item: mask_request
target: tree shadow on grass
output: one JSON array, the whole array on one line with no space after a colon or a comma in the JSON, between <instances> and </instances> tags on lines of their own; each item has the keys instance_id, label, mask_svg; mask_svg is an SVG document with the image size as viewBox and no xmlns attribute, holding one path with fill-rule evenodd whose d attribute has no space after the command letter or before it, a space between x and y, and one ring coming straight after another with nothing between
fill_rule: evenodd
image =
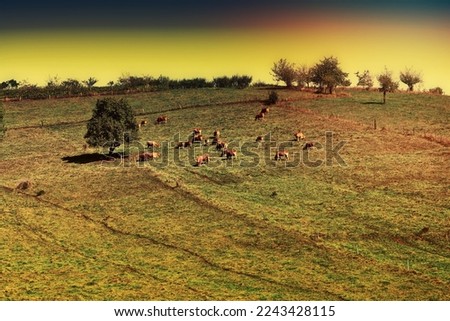
<instances>
[{"instance_id":1,"label":"tree shadow on grass","mask_svg":"<svg viewBox=\"0 0 450 321\"><path fill-rule=\"evenodd\" d=\"M363 102L360 104L368 105L372 105L370 104L377 105L383 105L383 102L373 101L369 101L371 102Z\"/></svg>"},{"instance_id":2,"label":"tree shadow on grass","mask_svg":"<svg viewBox=\"0 0 450 321\"><path fill-rule=\"evenodd\" d=\"M64 162L69 163L81 164L85 164L102 161L108 161L115 160L115 157L111 157L103 154L97 153L86 153L84 154L72 156L66 156L61 158Z\"/></svg>"}]
</instances>

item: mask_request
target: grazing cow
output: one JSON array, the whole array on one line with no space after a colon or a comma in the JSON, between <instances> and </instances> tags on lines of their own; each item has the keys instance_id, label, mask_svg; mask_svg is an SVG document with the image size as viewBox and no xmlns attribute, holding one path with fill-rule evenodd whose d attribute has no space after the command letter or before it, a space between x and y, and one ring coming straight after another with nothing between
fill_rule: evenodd
<instances>
[{"instance_id":1,"label":"grazing cow","mask_svg":"<svg viewBox=\"0 0 450 321\"><path fill-rule=\"evenodd\" d=\"M278 151L275 156L275 160L282 160L280 159L288 160L289 158L289 152L286 150L281 150L283 151Z\"/></svg>"},{"instance_id":2,"label":"grazing cow","mask_svg":"<svg viewBox=\"0 0 450 321\"><path fill-rule=\"evenodd\" d=\"M188 142L180 142L174 147L179 149L184 148L188 148L192 146L192 142L190 141L186 141Z\"/></svg>"},{"instance_id":3,"label":"grazing cow","mask_svg":"<svg viewBox=\"0 0 450 321\"><path fill-rule=\"evenodd\" d=\"M144 153L140 153L138 157L138 161L143 161L152 160L156 158L160 157L160 154L155 152L142 152Z\"/></svg>"},{"instance_id":4,"label":"grazing cow","mask_svg":"<svg viewBox=\"0 0 450 321\"><path fill-rule=\"evenodd\" d=\"M154 141L147 141L147 148L156 147L160 147L160 144Z\"/></svg>"},{"instance_id":5,"label":"grazing cow","mask_svg":"<svg viewBox=\"0 0 450 321\"><path fill-rule=\"evenodd\" d=\"M220 136L220 131L219 130L215 130L213 134L213 137L218 139Z\"/></svg>"},{"instance_id":6,"label":"grazing cow","mask_svg":"<svg viewBox=\"0 0 450 321\"><path fill-rule=\"evenodd\" d=\"M303 146L303 150L307 150L313 147L314 147L314 146L313 142L308 142Z\"/></svg>"},{"instance_id":7,"label":"grazing cow","mask_svg":"<svg viewBox=\"0 0 450 321\"><path fill-rule=\"evenodd\" d=\"M195 134L197 135L193 135L192 139L192 143L198 142L202 142L203 138L203 135L199 134Z\"/></svg>"},{"instance_id":8,"label":"grazing cow","mask_svg":"<svg viewBox=\"0 0 450 321\"><path fill-rule=\"evenodd\" d=\"M197 166L201 166L203 164L207 164L209 161L209 156L208 154L204 154L202 155L197 157L196 164Z\"/></svg>"},{"instance_id":9,"label":"grazing cow","mask_svg":"<svg viewBox=\"0 0 450 321\"><path fill-rule=\"evenodd\" d=\"M200 128L194 128L193 131L194 137L196 135L200 135L202 131Z\"/></svg>"},{"instance_id":10,"label":"grazing cow","mask_svg":"<svg viewBox=\"0 0 450 321\"><path fill-rule=\"evenodd\" d=\"M264 137L262 136L257 136L256 141L258 143L259 143L264 141Z\"/></svg>"},{"instance_id":11,"label":"grazing cow","mask_svg":"<svg viewBox=\"0 0 450 321\"><path fill-rule=\"evenodd\" d=\"M205 139L204 142L204 146L209 146L210 144L210 140L209 139Z\"/></svg>"},{"instance_id":12,"label":"grazing cow","mask_svg":"<svg viewBox=\"0 0 450 321\"><path fill-rule=\"evenodd\" d=\"M269 107L265 107L263 108L262 108L260 113L263 114L267 114L269 111Z\"/></svg>"},{"instance_id":13,"label":"grazing cow","mask_svg":"<svg viewBox=\"0 0 450 321\"><path fill-rule=\"evenodd\" d=\"M255 116L255 121L258 120L263 120L264 119L264 115L266 114L260 112L260 113Z\"/></svg>"},{"instance_id":14,"label":"grazing cow","mask_svg":"<svg viewBox=\"0 0 450 321\"><path fill-rule=\"evenodd\" d=\"M298 132L294 133L295 140L297 141L304 140L305 138L304 134L301 132Z\"/></svg>"},{"instance_id":15,"label":"grazing cow","mask_svg":"<svg viewBox=\"0 0 450 321\"><path fill-rule=\"evenodd\" d=\"M216 145L216 150L218 150L218 151L226 149L228 145L229 144L223 141L218 141Z\"/></svg>"},{"instance_id":16,"label":"grazing cow","mask_svg":"<svg viewBox=\"0 0 450 321\"><path fill-rule=\"evenodd\" d=\"M168 116L164 115L160 116L156 119L156 124L167 123L168 119Z\"/></svg>"},{"instance_id":17,"label":"grazing cow","mask_svg":"<svg viewBox=\"0 0 450 321\"><path fill-rule=\"evenodd\" d=\"M148 121L147 123L147 120L143 120L140 122L140 126L144 126L147 125Z\"/></svg>"},{"instance_id":18,"label":"grazing cow","mask_svg":"<svg viewBox=\"0 0 450 321\"><path fill-rule=\"evenodd\" d=\"M232 159L233 157L236 158L237 156L237 151L234 149L223 149L221 156L221 157L226 156L227 159Z\"/></svg>"}]
</instances>

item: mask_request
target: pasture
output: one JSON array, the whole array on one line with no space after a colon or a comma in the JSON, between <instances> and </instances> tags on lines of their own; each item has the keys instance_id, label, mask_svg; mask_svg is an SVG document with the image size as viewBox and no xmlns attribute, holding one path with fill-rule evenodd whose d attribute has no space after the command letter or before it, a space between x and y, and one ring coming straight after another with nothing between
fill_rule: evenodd
<instances>
[{"instance_id":1,"label":"pasture","mask_svg":"<svg viewBox=\"0 0 450 321\"><path fill-rule=\"evenodd\" d=\"M0 146L0 300L450 300L450 97L400 93L388 94L386 105L380 104L382 93L350 90L331 96L278 89L280 100L261 121L255 119L269 90L250 88L244 90L210 89L176 90L123 96L135 110L137 121L149 121L140 131L140 143L118 148L128 157L106 162L99 149L85 149L83 136L97 97L52 100L4 102L7 132ZM222 138L238 151L238 157L227 160L212 146L175 149L176 141L186 141L194 128L200 128L207 137L220 130ZM163 156L158 159L138 163L131 156L150 140L160 143L154 150ZM339 154L344 164L328 154L327 132L332 133L332 147L340 145ZM289 151L289 160L273 160L279 146ZM195 167L195 157L204 153L210 154L210 162ZM31 188L20 192L14 188L25 179L32 183ZM155 125L155 119L162 114L169 116L167 124ZM303 152L302 145L310 141L319 147ZM300 130L306 137L305 141L294 141L294 134ZM255 143L259 135L266 137L263 143Z\"/></svg>"}]
</instances>

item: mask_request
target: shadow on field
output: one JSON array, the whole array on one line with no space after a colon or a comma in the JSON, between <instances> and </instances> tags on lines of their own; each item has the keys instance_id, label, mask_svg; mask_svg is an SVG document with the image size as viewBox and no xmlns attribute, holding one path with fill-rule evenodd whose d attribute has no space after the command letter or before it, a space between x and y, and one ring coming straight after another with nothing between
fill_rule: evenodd
<instances>
[{"instance_id":1,"label":"shadow on field","mask_svg":"<svg viewBox=\"0 0 450 321\"><path fill-rule=\"evenodd\" d=\"M101 161L110 160L110 157L107 156L103 154L97 153L86 153L84 154L72 156L67 156L60 158L64 161L68 163L85 164Z\"/></svg>"},{"instance_id":2,"label":"shadow on field","mask_svg":"<svg viewBox=\"0 0 450 321\"><path fill-rule=\"evenodd\" d=\"M375 101L371 101L369 102L363 102L360 104L368 105L372 104L381 105L384 103L382 102Z\"/></svg>"}]
</instances>

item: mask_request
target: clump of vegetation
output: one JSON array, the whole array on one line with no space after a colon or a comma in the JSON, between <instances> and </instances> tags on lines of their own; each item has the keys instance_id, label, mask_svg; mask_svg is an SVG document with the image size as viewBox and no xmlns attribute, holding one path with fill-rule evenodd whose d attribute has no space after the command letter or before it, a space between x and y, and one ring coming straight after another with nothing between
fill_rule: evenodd
<instances>
[{"instance_id":1,"label":"clump of vegetation","mask_svg":"<svg viewBox=\"0 0 450 321\"><path fill-rule=\"evenodd\" d=\"M272 90L269 94L267 102L268 105L273 105L277 103L279 99L278 93L277 92Z\"/></svg>"},{"instance_id":2,"label":"clump of vegetation","mask_svg":"<svg viewBox=\"0 0 450 321\"><path fill-rule=\"evenodd\" d=\"M444 92L442 88L440 87L437 87L429 89L429 93L433 94L442 95L443 95Z\"/></svg>"},{"instance_id":3,"label":"clump of vegetation","mask_svg":"<svg viewBox=\"0 0 450 321\"><path fill-rule=\"evenodd\" d=\"M219 77L213 79L213 86L219 88L233 88L242 89L247 88L250 84L252 80L252 77L250 76L245 75L241 76L237 75L233 75L235 76L229 77L225 76Z\"/></svg>"},{"instance_id":4,"label":"clump of vegetation","mask_svg":"<svg viewBox=\"0 0 450 321\"><path fill-rule=\"evenodd\" d=\"M84 137L88 145L92 147L98 147L109 146L111 155L115 148L119 146L122 141L128 143L138 138L138 126L132 109L128 102L123 99L118 100L110 98L98 100L94 109L92 117L88 122L87 127L87 132Z\"/></svg>"}]
</instances>

